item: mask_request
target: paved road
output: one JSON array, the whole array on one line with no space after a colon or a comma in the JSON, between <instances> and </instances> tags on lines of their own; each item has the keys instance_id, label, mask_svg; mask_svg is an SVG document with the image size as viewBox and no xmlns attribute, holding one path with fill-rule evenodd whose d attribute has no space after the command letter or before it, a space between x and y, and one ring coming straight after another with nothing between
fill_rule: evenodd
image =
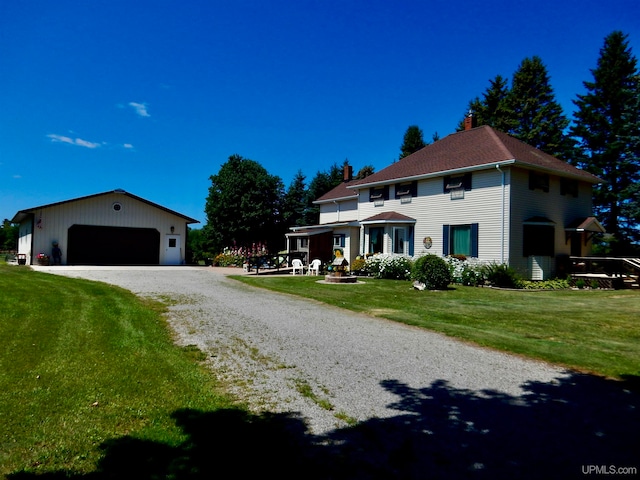
<instances>
[{"instance_id":1,"label":"paved road","mask_svg":"<svg viewBox=\"0 0 640 480\"><path fill-rule=\"evenodd\" d=\"M419 442L436 460L458 458L470 469L482 470L509 457L514 469L535 462L532 451L548 457L543 471L578 472L582 465L628 460L627 456L632 427L638 427L638 397L605 381L538 362L477 347L416 328L246 286L229 279L219 269L196 267L35 267L41 271L102 281L124 287L140 295L173 300L169 320L181 344L196 344L209 355L212 366L221 379L227 380L233 392L248 402L255 411L292 412L306 422L311 434L343 439L350 419L365 423L377 432L379 426L410 425L411 434L426 438L437 434L437 445ZM346 298L357 291L358 285L344 285ZM382 448L376 440L375 445L359 446L359 450ZM557 451L571 442L570 453Z\"/></svg>"}]
</instances>

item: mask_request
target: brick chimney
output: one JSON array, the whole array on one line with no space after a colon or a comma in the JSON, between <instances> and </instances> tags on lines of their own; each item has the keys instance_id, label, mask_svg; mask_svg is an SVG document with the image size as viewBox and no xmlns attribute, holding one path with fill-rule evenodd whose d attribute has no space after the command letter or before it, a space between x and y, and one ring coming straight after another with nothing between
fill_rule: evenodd
<instances>
[{"instance_id":1,"label":"brick chimney","mask_svg":"<svg viewBox=\"0 0 640 480\"><path fill-rule=\"evenodd\" d=\"M344 164L343 176L343 180L344 182L348 182L352 180L353 173L352 166L351 166L347 164L345 166Z\"/></svg>"},{"instance_id":2,"label":"brick chimney","mask_svg":"<svg viewBox=\"0 0 640 480\"><path fill-rule=\"evenodd\" d=\"M471 110L467 115L464 120L464 130L466 131L471 129L475 127L475 119Z\"/></svg>"}]
</instances>

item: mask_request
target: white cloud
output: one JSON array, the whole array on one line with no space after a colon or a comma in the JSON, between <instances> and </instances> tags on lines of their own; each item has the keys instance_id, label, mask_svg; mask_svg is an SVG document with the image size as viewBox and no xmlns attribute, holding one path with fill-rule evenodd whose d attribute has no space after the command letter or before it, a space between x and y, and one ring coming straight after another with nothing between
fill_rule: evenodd
<instances>
[{"instance_id":1,"label":"white cloud","mask_svg":"<svg viewBox=\"0 0 640 480\"><path fill-rule=\"evenodd\" d=\"M147 105L142 103L130 102L128 105L132 107L140 117L150 117L150 115L147 110Z\"/></svg>"},{"instance_id":2,"label":"white cloud","mask_svg":"<svg viewBox=\"0 0 640 480\"><path fill-rule=\"evenodd\" d=\"M73 138L66 136L58 135L54 134L50 134L46 136L51 139L52 142L57 143L67 143L73 145L79 146L92 149L99 147L101 145L98 143L92 142L78 138Z\"/></svg>"},{"instance_id":3,"label":"white cloud","mask_svg":"<svg viewBox=\"0 0 640 480\"><path fill-rule=\"evenodd\" d=\"M125 143L124 145L123 143L123 148L128 149L133 149L134 147L133 145L129 143Z\"/></svg>"}]
</instances>

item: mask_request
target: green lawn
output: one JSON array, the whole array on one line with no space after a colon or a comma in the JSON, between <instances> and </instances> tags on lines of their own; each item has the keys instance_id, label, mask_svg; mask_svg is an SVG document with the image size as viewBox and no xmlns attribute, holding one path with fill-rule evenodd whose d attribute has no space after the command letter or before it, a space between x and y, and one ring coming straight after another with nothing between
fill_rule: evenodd
<instances>
[{"instance_id":1,"label":"green lawn","mask_svg":"<svg viewBox=\"0 0 640 480\"><path fill-rule=\"evenodd\" d=\"M212 411L231 407L231 400L218 393L211 377L196 360L201 352L175 346L162 315L162 305L142 301L127 291L104 284L34 272L26 267L0 265L0 477L19 471L39 473L55 471L94 472L108 442L125 436L169 446L179 445L186 437L172 416L179 410Z\"/></svg>"},{"instance_id":2,"label":"green lawn","mask_svg":"<svg viewBox=\"0 0 640 480\"><path fill-rule=\"evenodd\" d=\"M640 292L627 290L609 291L602 290L526 291L514 291L456 286L446 291L416 291L409 282L386 280L364 279L364 284L350 285L319 284L316 277L234 276L237 280L256 286L313 299L343 308L421 327L489 347L555 363L580 370L617 378L640 375Z\"/></svg>"}]
</instances>

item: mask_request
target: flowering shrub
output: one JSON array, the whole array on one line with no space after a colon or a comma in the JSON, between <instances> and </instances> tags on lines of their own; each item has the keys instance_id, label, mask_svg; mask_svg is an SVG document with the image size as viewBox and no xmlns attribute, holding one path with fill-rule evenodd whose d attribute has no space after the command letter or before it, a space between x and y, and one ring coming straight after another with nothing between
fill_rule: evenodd
<instances>
[{"instance_id":1,"label":"flowering shrub","mask_svg":"<svg viewBox=\"0 0 640 480\"><path fill-rule=\"evenodd\" d=\"M222 253L218 253L213 260L213 264L217 266L236 266L241 267L249 257L259 257L268 255L268 251L265 245L260 242L256 243L254 242L251 247L225 247Z\"/></svg>"},{"instance_id":2,"label":"flowering shrub","mask_svg":"<svg viewBox=\"0 0 640 480\"><path fill-rule=\"evenodd\" d=\"M445 257L444 259L448 266L450 271L453 283L469 286L476 286L484 284L486 282L484 264L476 258L468 258L458 255Z\"/></svg>"},{"instance_id":3,"label":"flowering shrub","mask_svg":"<svg viewBox=\"0 0 640 480\"><path fill-rule=\"evenodd\" d=\"M410 257L402 255L382 254L378 254L367 258L362 272L375 278L384 279L408 280L411 276L412 261Z\"/></svg>"}]
</instances>

